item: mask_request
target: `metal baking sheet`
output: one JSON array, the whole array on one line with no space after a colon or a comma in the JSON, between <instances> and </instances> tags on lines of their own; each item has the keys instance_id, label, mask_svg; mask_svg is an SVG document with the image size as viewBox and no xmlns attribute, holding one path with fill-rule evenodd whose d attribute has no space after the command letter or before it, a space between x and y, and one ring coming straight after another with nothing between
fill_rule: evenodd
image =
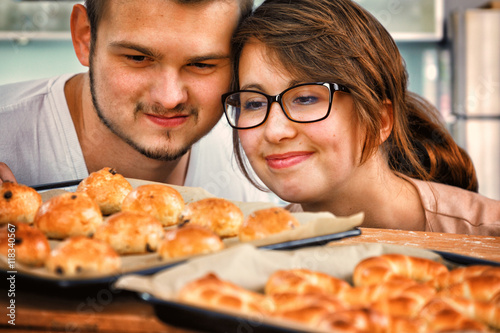
<instances>
[{"instance_id":1,"label":"metal baking sheet","mask_svg":"<svg viewBox=\"0 0 500 333\"><path fill-rule=\"evenodd\" d=\"M143 268L136 270L131 270L118 274L94 278L84 278L80 279L76 278L63 278L44 276L33 273L25 272L18 272L17 275L20 278L37 283L64 288L74 288L94 286L98 286L112 283L122 276L130 274L145 275L150 275L165 269L170 268L185 262L190 258L164 264L156 264L149 267ZM285 242L262 246L258 248L270 250L290 250L325 244L329 242L355 236L360 235L361 231L357 228L354 229L332 234ZM0 271L3 274L7 274L6 270L2 268Z\"/></svg>"}]
</instances>

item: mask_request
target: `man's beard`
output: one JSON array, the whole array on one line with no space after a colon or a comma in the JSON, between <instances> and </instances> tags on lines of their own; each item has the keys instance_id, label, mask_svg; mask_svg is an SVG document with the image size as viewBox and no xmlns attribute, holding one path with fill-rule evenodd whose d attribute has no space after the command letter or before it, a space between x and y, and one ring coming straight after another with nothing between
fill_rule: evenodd
<instances>
[{"instance_id":1,"label":"man's beard","mask_svg":"<svg viewBox=\"0 0 500 333\"><path fill-rule=\"evenodd\" d=\"M190 149L197 139L175 151L171 151L171 149L165 150L160 149L152 150L140 146L108 120L104 115L98 104L96 91L95 90L95 82L92 67L92 56L91 54L90 59L89 73L91 94L93 105L100 120L109 130L135 150L145 156L149 158L161 161L173 161L178 159L185 155ZM159 106L154 106L149 108L148 113L160 115L170 113L180 113L186 108L180 104L176 109L166 109ZM134 115L147 109L148 106L142 103L138 103L135 108ZM192 107L188 114L194 117L196 123L198 117L198 111ZM166 139L170 141L171 131L166 131L165 133Z\"/></svg>"}]
</instances>

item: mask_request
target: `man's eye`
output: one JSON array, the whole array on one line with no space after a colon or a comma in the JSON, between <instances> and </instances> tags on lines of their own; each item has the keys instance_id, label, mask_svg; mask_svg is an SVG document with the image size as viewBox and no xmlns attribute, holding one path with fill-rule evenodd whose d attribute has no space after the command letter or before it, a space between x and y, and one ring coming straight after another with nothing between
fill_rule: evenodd
<instances>
[{"instance_id":1,"label":"man's eye","mask_svg":"<svg viewBox=\"0 0 500 333\"><path fill-rule=\"evenodd\" d=\"M126 55L126 58L135 62L142 62L146 60L147 58L146 56L138 55Z\"/></svg>"},{"instance_id":2,"label":"man's eye","mask_svg":"<svg viewBox=\"0 0 500 333\"><path fill-rule=\"evenodd\" d=\"M193 67L195 67L201 69L209 69L214 67L216 66L212 64L202 63L191 63L187 65Z\"/></svg>"}]
</instances>

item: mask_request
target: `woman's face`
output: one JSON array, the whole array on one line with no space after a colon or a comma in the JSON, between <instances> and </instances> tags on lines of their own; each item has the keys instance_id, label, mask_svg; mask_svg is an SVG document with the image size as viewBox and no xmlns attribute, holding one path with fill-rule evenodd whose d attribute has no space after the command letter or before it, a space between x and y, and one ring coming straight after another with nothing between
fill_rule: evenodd
<instances>
[{"instance_id":1,"label":"woman's face","mask_svg":"<svg viewBox=\"0 0 500 333\"><path fill-rule=\"evenodd\" d=\"M274 192L286 201L302 203L321 203L330 200L337 194L345 193L354 179L360 175L359 168L362 138L355 121L353 101L349 93L335 92L329 116L322 121L311 123L296 123L287 119L279 104L273 102L267 121L258 127L239 131L239 135L242 146L253 168L262 181ZM256 90L271 95L275 95L292 86L301 83L291 77L281 65L266 56L266 48L264 44L254 41L245 45L241 55L239 71L240 89Z\"/></svg>"}]
</instances>

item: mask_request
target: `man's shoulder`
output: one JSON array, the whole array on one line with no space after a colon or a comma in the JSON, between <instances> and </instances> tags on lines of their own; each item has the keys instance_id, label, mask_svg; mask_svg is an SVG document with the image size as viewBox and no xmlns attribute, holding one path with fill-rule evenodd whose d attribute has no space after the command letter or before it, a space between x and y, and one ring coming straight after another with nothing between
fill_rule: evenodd
<instances>
[{"instance_id":1,"label":"man's shoulder","mask_svg":"<svg viewBox=\"0 0 500 333\"><path fill-rule=\"evenodd\" d=\"M7 107L13 105L24 103L34 99L43 98L53 90L52 90L58 83L63 93L64 84L73 74L65 74L59 76L48 78L17 82L0 85L0 107Z\"/></svg>"}]
</instances>

